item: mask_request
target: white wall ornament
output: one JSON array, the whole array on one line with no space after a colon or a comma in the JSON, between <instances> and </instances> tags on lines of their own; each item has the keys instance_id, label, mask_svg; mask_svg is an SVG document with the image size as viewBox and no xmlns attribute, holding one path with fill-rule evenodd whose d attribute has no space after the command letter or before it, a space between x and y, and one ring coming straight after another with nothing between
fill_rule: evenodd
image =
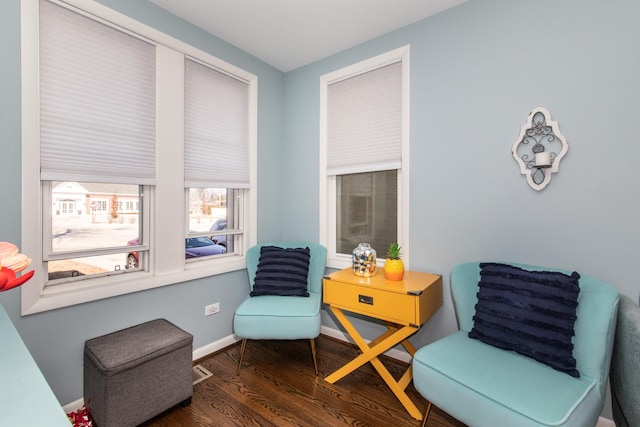
<instances>
[{"instance_id":1,"label":"white wall ornament","mask_svg":"<svg viewBox=\"0 0 640 427\"><path fill-rule=\"evenodd\" d=\"M512 153L520 168L521 174L525 175L528 183L533 189L539 191L545 188L550 182L553 173L558 172L560 162L568 150L568 143L565 137L560 133L557 122L552 120L549 111L543 107L537 107L530 112L526 123L521 127L520 134L512 147Z\"/></svg>"}]
</instances>

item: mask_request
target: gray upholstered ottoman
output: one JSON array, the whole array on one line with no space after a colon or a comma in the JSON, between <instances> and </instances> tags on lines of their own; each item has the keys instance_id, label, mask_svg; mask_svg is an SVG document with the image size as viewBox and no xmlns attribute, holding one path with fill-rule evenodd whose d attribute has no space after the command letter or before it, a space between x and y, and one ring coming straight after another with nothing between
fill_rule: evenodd
<instances>
[{"instance_id":1,"label":"gray upholstered ottoman","mask_svg":"<svg viewBox=\"0 0 640 427\"><path fill-rule=\"evenodd\" d=\"M85 341L84 356L84 398L98 427L116 427L135 426L153 417L178 404L189 405L193 393L192 356L192 335L182 330L164 319L157 319L146 323Z\"/></svg>"}]
</instances>

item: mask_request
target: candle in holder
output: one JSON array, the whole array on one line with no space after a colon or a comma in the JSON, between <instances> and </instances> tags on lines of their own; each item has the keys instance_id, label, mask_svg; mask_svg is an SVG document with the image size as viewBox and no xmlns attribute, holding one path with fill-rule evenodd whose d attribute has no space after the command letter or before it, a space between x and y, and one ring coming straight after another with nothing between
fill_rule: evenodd
<instances>
[{"instance_id":1,"label":"candle in holder","mask_svg":"<svg viewBox=\"0 0 640 427\"><path fill-rule=\"evenodd\" d=\"M551 162L550 153L546 152L535 153L535 166L540 167L550 166Z\"/></svg>"}]
</instances>

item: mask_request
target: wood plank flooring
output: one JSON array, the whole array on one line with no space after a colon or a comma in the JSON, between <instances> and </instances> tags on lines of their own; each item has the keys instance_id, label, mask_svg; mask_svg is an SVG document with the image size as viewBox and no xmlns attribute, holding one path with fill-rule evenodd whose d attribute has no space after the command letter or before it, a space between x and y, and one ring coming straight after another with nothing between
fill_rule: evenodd
<instances>
[{"instance_id":1,"label":"wood plank flooring","mask_svg":"<svg viewBox=\"0 0 640 427\"><path fill-rule=\"evenodd\" d=\"M420 426L421 422L411 417L369 363L334 384L327 383L324 378L358 355L359 351L355 346L321 335L316 341L319 376L315 375L309 341L248 341L240 376L235 375L240 351L240 343L198 361L213 376L195 385L192 405L172 409L145 424L145 427L245 426L359 426ZM465 426L434 406L426 427L463 427ZM397 380L406 369L407 364L383 356L381 360ZM410 384L406 392L422 412L427 403Z\"/></svg>"}]
</instances>

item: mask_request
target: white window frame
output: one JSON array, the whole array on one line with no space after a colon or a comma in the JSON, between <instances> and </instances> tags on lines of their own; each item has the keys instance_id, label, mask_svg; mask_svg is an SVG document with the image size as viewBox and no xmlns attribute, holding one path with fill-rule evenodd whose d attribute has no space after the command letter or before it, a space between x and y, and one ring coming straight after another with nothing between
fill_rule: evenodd
<instances>
[{"instance_id":1,"label":"white window frame","mask_svg":"<svg viewBox=\"0 0 640 427\"><path fill-rule=\"evenodd\" d=\"M320 151L319 204L320 208L319 241L328 248L327 267L341 269L351 267L351 255L336 253L336 230L337 224L336 213L337 209L336 202L336 176L327 175L327 100L328 88L330 84L401 60L402 66L402 146L401 151L402 165L398 172L398 191L397 222L398 243L403 249L403 261L407 270L410 266L409 209L409 147L410 83L409 79L410 69L409 59L411 46L407 45L332 72L320 76ZM381 267L386 253L386 248L375 248L377 252L378 265Z\"/></svg>"},{"instance_id":2,"label":"white window frame","mask_svg":"<svg viewBox=\"0 0 640 427\"><path fill-rule=\"evenodd\" d=\"M149 246L148 267L143 271L95 278L44 288L48 275L43 260L43 205L43 186L40 181L39 126L39 53L38 49L39 27L39 0L21 0L22 115L22 252L30 256L35 274L29 283L21 287L22 298L21 313L25 315L201 278L246 268L245 250L256 243L257 207L257 76L191 46L92 0L65 0L64 3L154 41L157 45L156 56L156 186L144 186L143 210L150 213L145 225L150 229L147 242ZM190 56L249 82L250 99L249 118L250 188L243 193L243 234L236 256L214 257L206 262L186 263L184 257L184 242L185 230L175 224L184 224L185 214L183 201L185 197L183 169L184 117L184 56Z\"/></svg>"}]
</instances>

